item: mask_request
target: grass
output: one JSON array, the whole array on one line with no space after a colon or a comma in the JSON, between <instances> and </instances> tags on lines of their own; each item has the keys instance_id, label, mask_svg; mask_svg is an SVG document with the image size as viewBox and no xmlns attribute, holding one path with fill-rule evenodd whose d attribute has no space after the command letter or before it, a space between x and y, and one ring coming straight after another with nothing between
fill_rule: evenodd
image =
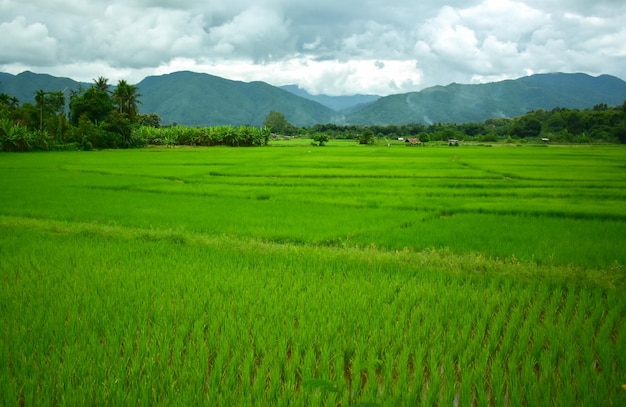
<instances>
[{"instance_id":1,"label":"grass","mask_svg":"<svg viewBox=\"0 0 626 407\"><path fill-rule=\"evenodd\" d=\"M381 405L620 405L626 402L626 377L625 223L623 147L562 148L418 148L358 146L332 142L326 147L208 148L0 155L0 320L0 405L148 404L153 405L354 405L367 401Z\"/></svg>"}]
</instances>

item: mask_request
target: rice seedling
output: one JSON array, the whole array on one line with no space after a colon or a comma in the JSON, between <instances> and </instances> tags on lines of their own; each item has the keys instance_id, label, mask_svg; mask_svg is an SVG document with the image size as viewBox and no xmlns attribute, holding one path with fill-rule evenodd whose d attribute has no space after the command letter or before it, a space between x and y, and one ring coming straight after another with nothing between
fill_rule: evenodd
<instances>
[{"instance_id":1,"label":"rice seedling","mask_svg":"<svg viewBox=\"0 0 626 407\"><path fill-rule=\"evenodd\" d=\"M526 149L413 149L336 146L320 148L299 147L154 149L134 151L0 155L0 320L0 405L150 404L223 405L490 405L619 405L625 402L626 353L623 189L626 181L619 169L622 148Z\"/></svg>"}]
</instances>

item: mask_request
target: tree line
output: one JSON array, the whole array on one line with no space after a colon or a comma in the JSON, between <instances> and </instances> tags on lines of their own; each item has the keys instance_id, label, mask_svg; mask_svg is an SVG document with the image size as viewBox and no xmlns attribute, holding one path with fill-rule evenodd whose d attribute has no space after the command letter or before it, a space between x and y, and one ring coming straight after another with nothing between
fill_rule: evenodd
<instances>
[{"instance_id":1,"label":"tree line","mask_svg":"<svg viewBox=\"0 0 626 407\"><path fill-rule=\"evenodd\" d=\"M626 143L626 101L620 106L610 107L605 104L599 104L589 109L576 109L556 108L549 111L540 109L516 118L493 118L480 123L441 123L425 124L419 123L364 126L359 125L321 124L303 128L298 128L290 124L282 113L273 111L268 114L261 128L249 126L224 126L197 128L186 128L182 126L161 126L161 118L156 114L139 114L140 95L136 86L120 80L114 88L107 79L100 75L88 89L81 88L71 92L67 102L63 91L36 91L34 103L20 103L17 99L6 94L0 94L0 151L77 150L142 147L147 144L176 145L203 145L257 146L267 144L270 134L309 137L322 145L330 139L353 139L365 144L381 139L416 137L424 142L454 139L484 142L549 139L556 142L573 143L601 142L606 143Z\"/></svg>"},{"instance_id":2,"label":"tree line","mask_svg":"<svg viewBox=\"0 0 626 407\"><path fill-rule=\"evenodd\" d=\"M589 109L578 109L556 108L549 111L540 109L515 118L492 118L480 123L439 123L425 124L419 123L364 126L354 125L320 124L304 129L304 133L311 137L322 132L331 138L346 139L355 139L366 143L381 139L416 137L424 142L433 141L446 141L452 139L483 142L493 142L517 140L524 140L528 141L546 139L557 142L570 143L626 143L626 101L620 106L610 107L605 104L599 104Z\"/></svg>"},{"instance_id":3,"label":"tree line","mask_svg":"<svg viewBox=\"0 0 626 407\"><path fill-rule=\"evenodd\" d=\"M113 90L106 77L98 77L88 89L80 88L76 91L71 91L68 103L64 91L36 91L35 104L26 102L20 105L17 99L6 94L0 94L0 150L5 151L22 151L107 148L124 148L141 146L142 142L133 138L133 127L141 123L141 119L150 121L151 115L144 117L138 113L139 94L136 86L120 80Z\"/></svg>"},{"instance_id":4,"label":"tree line","mask_svg":"<svg viewBox=\"0 0 626 407\"><path fill-rule=\"evenodd\" d=\"M63 91L37 91L35 97L36 104L28 103L20 104L16 98L6 94L0 94L0 151L10 152L60 150L80 150L141 147L149 144L170 146L183 145L212 146L217 145L242 146L257 146L267 144L270 133L268 127L236 126L190 127L176 125L162 126L160 117L156 114L140 114L138 108L141 96L137 87L121 79L115 87L109 84L108 79L101 76L94 80L90 87L71 91L67 102ZM271 118L277 112L273 112L267 116L270 124Z\"/></svg>"}]
</instances>

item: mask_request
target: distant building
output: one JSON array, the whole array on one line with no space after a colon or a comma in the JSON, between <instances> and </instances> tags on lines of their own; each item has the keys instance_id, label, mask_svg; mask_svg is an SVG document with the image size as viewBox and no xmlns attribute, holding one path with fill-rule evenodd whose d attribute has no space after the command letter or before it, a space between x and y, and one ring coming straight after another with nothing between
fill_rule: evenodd
<instances>
[{"instance_id":1,"label":"distant building","mask_svg":"<svg viewBox=\"0 0 626 407\"><path fill-rule=\"evenodd\" d=\"M407 143L407 146L418 146L423 144L419 138L409 138L405 140L405 143Z\"/></svg>"}]
</instances>

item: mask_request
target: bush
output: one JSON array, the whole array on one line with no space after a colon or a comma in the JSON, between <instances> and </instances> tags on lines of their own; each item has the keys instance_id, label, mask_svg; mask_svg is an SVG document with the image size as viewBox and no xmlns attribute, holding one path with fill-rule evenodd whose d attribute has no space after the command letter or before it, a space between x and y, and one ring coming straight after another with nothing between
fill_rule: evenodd
<instances>
[{"instance_id":1,"label":"bush","mask_svg":"<svg viewBox=\"0 0 626 407\"><path fill-rule=\"evenodd\" d=\"M322 133L316 133L315 135L314 133L313 140L320 146L326 145L324 144L329 141L329 137L326 134Z\"/></svg>"},{"instance_id":2,"label":"bush","mask_svg":"<svg viewBox=\"0 0 626 407\"><path fill-rule=\"evenodd\" d=\"M251 126L228 126L194 127L178 126L155 128L144 126L140 126L133 130L133 137L136 143L140 140L145 140L146 144L173 146L177 145L200 146L214 146L218 145L235 146L262 146L267 144L269 140L270 134L269 128L264 127L258 128Z\"/></svg>"},{"instance_id":3,"label":"bush","mask_svg":"<svg viewBox=\"0 0 626 407\"><path fill-rule=\"evenodd\" d=\"M14 124L8 119L3 119L0 123L0 150L7 152L19 152L30 151L35 143L35 138L33 133L29 131L27 127L20 124Z\"/></svg>"},{"instance_id":4,"label":"bush","mask_svg":"<svg viewBox=\"0 0 626 407\"><path fill-rule=\"evenodd\" d=\"M374 139L374 134L372 130L370 129L364 129L358 136L358 140L360 144L373 144L375 140Z\"/></svg>"}]
</instances>

